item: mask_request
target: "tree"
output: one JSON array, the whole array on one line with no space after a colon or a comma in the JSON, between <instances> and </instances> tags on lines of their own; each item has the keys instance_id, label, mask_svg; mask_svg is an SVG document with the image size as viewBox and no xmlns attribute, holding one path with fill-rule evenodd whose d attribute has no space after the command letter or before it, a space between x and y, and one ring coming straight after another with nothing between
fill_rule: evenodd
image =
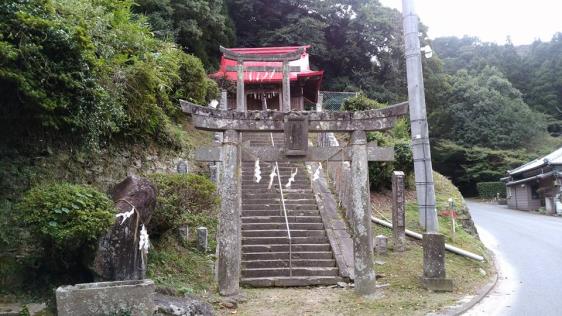
<instances>
[{"instance_id":1,"label":"tree","mask_svg":"<svg viewBox=\"0 0 562 316\"><path fill-rule=\"evenodd\" d=\"M140 0L134 10L147 16L156 36L162 39L173 39L185 52L193 54L202 60L207 68L216 66L220 56L219 45L227 47L233 45L235 37L233 27L227 11L227 7L223 0Z\"/></svg>"},{"instance_id":2,"label":"tree","mask_svg":"<svg viewBox=\"0 0 562 316\"><path fill-rule=\"evenodd\" d=\"M451 77L451 92L448 99L449 105L439 114L442 122L447 122L447 132L443 132L443 136L465 146L481 146L491 148L516 148L525 147L526 142L532 141L533 137L545 132L545 117L532 111L525 103L522 98L522 94L516 89L511 84L497 68L487 66L476 76L471 75L467 70L460 70L455 76Z\"/></svg>"}]
</instances>

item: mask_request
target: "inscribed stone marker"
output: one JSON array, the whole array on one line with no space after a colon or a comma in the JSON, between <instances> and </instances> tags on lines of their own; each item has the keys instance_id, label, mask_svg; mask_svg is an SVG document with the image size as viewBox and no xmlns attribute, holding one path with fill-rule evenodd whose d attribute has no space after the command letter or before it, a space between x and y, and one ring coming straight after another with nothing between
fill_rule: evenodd
<instances>
[{"instance_id":1,"label":"inscribed stone marker","mask_svg":"<svg viewBox=\"0 0 562 316\"><path fill-rule=\"evenodd\" d=\"M208 248L208 229L205 227L198 227L197 230L197 247L199 251L207 252Z\"/></svg>"},{"instance_id":2,"label":"inscribed stone marker","mask_svg":"<svg viewBox=\"0 0 562 316\"><path fill-rule=\"evenodd\" d=\"M405 251L405 244L406 240L405 229L405 208L404 179L405 177L403 171L394 171L392 177L392 199L393 203L392 214L393 234L394 250L400 252Z\"/></svg>"}]
</instances>

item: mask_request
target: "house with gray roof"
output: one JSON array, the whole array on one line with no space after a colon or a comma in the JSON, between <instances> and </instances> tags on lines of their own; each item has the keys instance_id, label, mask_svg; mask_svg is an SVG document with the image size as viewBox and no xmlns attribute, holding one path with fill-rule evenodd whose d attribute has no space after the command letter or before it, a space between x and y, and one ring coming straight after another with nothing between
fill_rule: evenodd
<instances>
[{"instance_id":1,"label":"house with gray roof","mask_svg":"<svg viewBox=\"0 0 562 316\"><path fill-rule=\"evenodd\" d=\"M562 213L561 191L562 173L562 147L555 151L543 157L536 159L508 172L508 176L501 180L506 182L507 194L507 203L509 208L530 211L536 211L543 206L549 214Z\"/></svg>"}]
</instances>

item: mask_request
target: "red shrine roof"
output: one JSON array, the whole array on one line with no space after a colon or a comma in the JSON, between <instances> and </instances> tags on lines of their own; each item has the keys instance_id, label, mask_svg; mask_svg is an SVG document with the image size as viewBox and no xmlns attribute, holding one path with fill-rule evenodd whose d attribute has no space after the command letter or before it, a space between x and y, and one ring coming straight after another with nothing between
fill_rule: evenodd
<instances>
[{"instance_id":1,"label":"red shrine roof","mask_svg":"<svg viewBox=\"0 0 562 316\"><path fill-rule=\"evenodd\" d=\"M244 54L261 55L265 56L292 53L297 51L303 47L303 52L300 59L288 62L291 68L290 77L290 81L296 81L302 78L316 77L315 80L320 80L323 75L323 71L314 71L310 69L309 58L307 51L310 46L273 47L251 48L231 48L230 51L240 54ZM281 83L283 75L281 70L275 70L282 68L282 62L252 61L244 61L244 66L246 69L244 72L244 83ZM237 81L237 74L236 70L237 60L228 59L223 55L221 59L219 70L210 76L214 78L225 78L230 81ZM276 69L268 71L252 71L252 67L275 67ZM295 70L300 67L299 71Z\"/></svg>"}]
</instances>

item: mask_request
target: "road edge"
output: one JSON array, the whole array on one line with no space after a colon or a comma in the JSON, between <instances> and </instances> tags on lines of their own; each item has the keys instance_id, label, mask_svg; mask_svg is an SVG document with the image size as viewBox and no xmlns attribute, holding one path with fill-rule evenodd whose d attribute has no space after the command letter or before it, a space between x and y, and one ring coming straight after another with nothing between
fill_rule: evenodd
<instances>
[{"instance_id":1,"label":"road edge","mask_svg":"<svg viewBox=\"0 0 562 316\"><path fill-rule=\"evenodd\" d=\"M451 307L450 309L446 310L439 314L443 316L454 316L461 315L466 312L472 308L484 299L496 286L498 282L499 276L497 262L495 255L491 250L487 249L488 254L493 267L493 271L492 275L489 280L489 282L478 290L474 298L469 301L458 306Z\"/></svg>"}]
</instances>

